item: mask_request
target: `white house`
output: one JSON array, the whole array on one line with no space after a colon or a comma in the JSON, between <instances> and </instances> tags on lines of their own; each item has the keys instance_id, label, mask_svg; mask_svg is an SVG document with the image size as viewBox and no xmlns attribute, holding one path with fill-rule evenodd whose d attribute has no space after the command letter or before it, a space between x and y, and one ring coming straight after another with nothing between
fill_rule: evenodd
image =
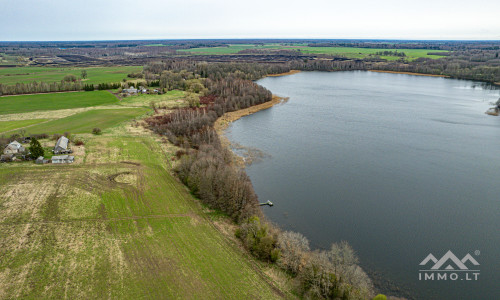
<instances>
[{"instance_id":1,"label":"white house","mask_svg":"<svg viewBox=\"0 0 500 300\"><path fill-rule=\"evenodd\" d=\"M3 154L15 154L25 152L25 148L18 142L16 141L12 141L14 142L9 143L4 150Z\"/></svg>"}]
</instances>

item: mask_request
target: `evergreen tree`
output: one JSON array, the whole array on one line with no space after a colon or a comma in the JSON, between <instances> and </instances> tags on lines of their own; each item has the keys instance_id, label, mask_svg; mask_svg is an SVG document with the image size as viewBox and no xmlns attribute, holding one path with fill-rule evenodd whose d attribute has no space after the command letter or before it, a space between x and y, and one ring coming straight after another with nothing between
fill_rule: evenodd
<instances>
[{"instance_id":1,"label":"evergreen tree","mask_svg":"<svg viewBox=\"0 0 500 300\"><path fill-rule=\"evenodd\" d=\"M37 139L33 137L31 140L29 148L31 158L35 159L39 157L40 156L44 156L44 151L40 143Z\"/></svg>"}]
</instances>

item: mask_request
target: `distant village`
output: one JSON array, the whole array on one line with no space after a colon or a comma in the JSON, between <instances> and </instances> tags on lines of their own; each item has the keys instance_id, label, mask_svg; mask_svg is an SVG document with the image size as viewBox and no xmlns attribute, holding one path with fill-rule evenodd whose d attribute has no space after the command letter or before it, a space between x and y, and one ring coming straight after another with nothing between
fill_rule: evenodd
<instances>
[{"instance_id":1,"label":"distant village","mask_svg":"<svg viewBox=\"0 0 500 300\"><path fill-rule=\"evenodd\" d=\"M64 136L60 136L52 150L54 155L49 158L45 158L44 156L40 156L34 160L36 164L45 164L49 163L56 164L66 164L74 162L74 156L68 154L74 153L69 147L70 142L68 138ZM25 137L20 139L21 143L15 140L11 142L4 148L3 153L0 157L0 162L28 161L33 160L30 152L27 148L22 145L22 143L28 143L31 141L31 137Z\"/></svg>"}]
</instances>

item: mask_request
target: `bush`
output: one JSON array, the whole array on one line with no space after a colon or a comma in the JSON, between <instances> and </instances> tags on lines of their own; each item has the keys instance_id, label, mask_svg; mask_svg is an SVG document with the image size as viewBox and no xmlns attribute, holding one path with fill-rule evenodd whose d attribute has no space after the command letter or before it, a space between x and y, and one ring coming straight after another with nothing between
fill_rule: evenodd
<instances>
[{"instance_id":1,"label":"bush","mask_svg":"<svg viewBox=\"0 0 500 300\"><path fill-rule=\"evenodd\" d=\"M62 136L59 134L53 134L52 138L51 139L55 141L56 141Z\"/></svg>"},{"instance_id":2,"label":"bush","mask_svg":"<svg viewBox=\"0 0 500 300\"><path fill-rule=\"evenodd\" d=\"M240 228L236 233L236 234L243 242L246 248L250 250L251 253L261 260L266 261L274 262L278 260L280 256L280 251L276 247L277 242L276 235L270 232L267 224L261 224L260 220L256 215L247 220L247 222L243 223Z\"/></svg>"},{"instance_id":3,"label":"bush","mask_svg":"<svg viewBox=\"0 0 500 300\"><path fill-rule=\"evenodd\" d=\"M387 300L387 297L386 296L382 294L379 294L375 296L372 300Z\"/></svg>"},{"instance_id":4,"label":"bush","mask_svg":"<svg viewBox=\"0 0 500 300\"><path fill-rule=\"evenodd\" d=\"M39 139L45 139L49 138L49 135L45 133L41 134L32 134L31 137L34 138L41 140Z\"/></svg>"},{"instance_id":5,"label":"bush","mask_svg":"<svg viewBox=\"0 0 500 300\"><path fill-rule=\"evenodd\" d=\"M96 135L100 135L102 132L100 128L93 128L92 131L92 133Z\"/></svg>"},{"instance_id":6,"label":"bush","mask_svg":"<svg viewBox=\"0 0 500 300\"><path fill-rule=\"evenodd\" d=\"M309 243L308 239L304 236L302 234L290 231L279 233L278 238L278 246L282 254L280 259L278 262L281 267L295 275L299 273L304 267L306 263L307 259L308 252L310 251Z\"/></svg>"},{"instance_id":7,"label":"bush","mask_svg":"<svg viewBox=\"0 0 500 300\"><path fill-rule=\"evenodd\" d=\"M85 145L83 144L85 143L81 140L77 140L73 143L77 146Z\"/></svg>"},{"instance_id":8,"label":"bush","mask_svg":"<svg viewBox=\"0 0 500 300\"><path fill-rule=\"evenodd\" d=\"M65 76L64 75L63 81L68 82L76 82L77 78L75 75L70 74Z\"/></svg>"}]
</instances>

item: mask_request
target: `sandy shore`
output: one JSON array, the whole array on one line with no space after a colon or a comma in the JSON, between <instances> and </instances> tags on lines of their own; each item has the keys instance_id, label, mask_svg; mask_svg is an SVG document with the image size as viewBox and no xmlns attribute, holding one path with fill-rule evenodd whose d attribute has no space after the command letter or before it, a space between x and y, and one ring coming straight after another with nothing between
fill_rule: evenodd
<instances>
[{"instance_id":1,"label":"sandy shore","mask_svg":"<svg viewBox=\"0 0 500 300\"><path fill-rule=\"evenodd\" d=\"M265 77L276 77L290 75L296 74L302 72L299 70L291 70L288 72L276 74L270 74Z\"/></svg>"},{"instance_id":2,"label":"sandy shore","mask_svg":"<svg viewBox=\"0 0 500 300\"><path fill-rule=\"evenodd\" d=\"M278 97L280 96L273 95L272 100L267 102L236 111L226 113L215 121L214 127L216 131L220 134L228 127L230 123L239 119L244 116L246 116L262 110L268 109L277 104L285 103L289 98Z\"/></svg>"},{"instance_id":3,"label":"sandy shore","mask_svg":"<svg viewBox=\"0 0 500 300\"><path fill-rule=\"evenodd\" d=\"M446 78L450 76L442 75L429 74L417 73L409 72L395 71L377 70L369 70L367 71L375 72L386 73L403 74L413 75L422 76L439 77L444 77Z\"/></svg>"}]
</instances>

